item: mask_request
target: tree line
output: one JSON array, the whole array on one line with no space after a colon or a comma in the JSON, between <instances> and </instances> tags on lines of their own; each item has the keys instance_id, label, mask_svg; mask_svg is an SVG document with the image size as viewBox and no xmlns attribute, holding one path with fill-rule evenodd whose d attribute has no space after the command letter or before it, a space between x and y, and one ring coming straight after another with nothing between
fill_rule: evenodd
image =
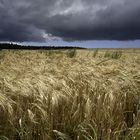
<instances>
[{"instance_id":1,"label":"tree line","mask_svg":"<svg viewBox=\"0 0 140 140\"><path fill-rule=\"evenodd\" d=\"M21 45L13 43L0 43L0 48L1 50L6 49L14 49L29 50L53 50L68 49L85 49L85 48L73 46L33 46L27 45L29 46L23 45Z\"/></svg>"}]
</instances>

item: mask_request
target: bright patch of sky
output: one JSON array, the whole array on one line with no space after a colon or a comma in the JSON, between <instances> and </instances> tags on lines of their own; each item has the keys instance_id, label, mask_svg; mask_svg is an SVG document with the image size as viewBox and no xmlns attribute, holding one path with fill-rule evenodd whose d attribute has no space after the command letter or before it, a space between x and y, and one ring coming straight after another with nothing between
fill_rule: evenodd
<instances>
[{"instance_id":1,"label":"bright patch of sky","mask_svg":"<svg viewBox=\"0 0 140 140\"><path fill-rule=\"evenodd\" d=\"M25 45L30 45L45 46L75 46L79 47L92 48L140 48L140 40L130 41L80 41L68 42L60 40L50 40L45 43L41 43L27 42L21 43Z\"/></svg>"}]
</instances>

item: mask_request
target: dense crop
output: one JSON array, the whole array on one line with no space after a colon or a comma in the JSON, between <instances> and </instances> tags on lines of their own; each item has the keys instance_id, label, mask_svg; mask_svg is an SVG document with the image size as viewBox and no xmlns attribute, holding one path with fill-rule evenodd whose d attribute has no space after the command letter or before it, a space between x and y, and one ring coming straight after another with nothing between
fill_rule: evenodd
<instances>
[{"instance_id":1,"label":"dense crop","mask_svg":"<svg viewBox=\"0 0 140 140\"><path fill-rule=\"evenodd\" d=\"M140 140L140 54L140 50L129 50L88 50L48 51L36 51L4 50L0 51L0 139L3 140L82 140Z\"/></svg>"}]
</instances>

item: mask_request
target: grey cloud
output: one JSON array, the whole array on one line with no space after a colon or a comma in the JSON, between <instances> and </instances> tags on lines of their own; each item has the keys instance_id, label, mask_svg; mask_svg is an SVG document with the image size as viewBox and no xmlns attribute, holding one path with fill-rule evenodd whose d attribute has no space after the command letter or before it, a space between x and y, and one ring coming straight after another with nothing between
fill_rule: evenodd
<instances>
[{"instance_id":1,"label":"grey cloud","mask_svg":"<svg viewBox=\"0 0 140 140\"><path fill-rule=\"evenodd\" d=\"M43 34L52 34L52 36L56 36L68 41L81 40L133 40L140 39L140 1L138 0L93 0L32 0L12 0L12 2L9 0L0 0L0 40L13 41L45 41Z\"/></svg>"}]
</instances>

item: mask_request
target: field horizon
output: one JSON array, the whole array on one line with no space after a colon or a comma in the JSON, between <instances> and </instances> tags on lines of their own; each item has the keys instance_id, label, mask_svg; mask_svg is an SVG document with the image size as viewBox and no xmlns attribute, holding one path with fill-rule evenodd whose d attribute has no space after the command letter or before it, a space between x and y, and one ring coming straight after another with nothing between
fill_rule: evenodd
<instances>
[{"instance_id":1,"label":"field horizon","mask_svg":"<svg viewBox=\"0 0 140 140\"><path fill-rule=\"evenodd\" d=\"M140 60L140 49L115 49L112 48L108 49L75 49L53 50L1 50L0 53L0 128L0 140L139 140L140 138Z\"/></svg>"}]
</instances>

